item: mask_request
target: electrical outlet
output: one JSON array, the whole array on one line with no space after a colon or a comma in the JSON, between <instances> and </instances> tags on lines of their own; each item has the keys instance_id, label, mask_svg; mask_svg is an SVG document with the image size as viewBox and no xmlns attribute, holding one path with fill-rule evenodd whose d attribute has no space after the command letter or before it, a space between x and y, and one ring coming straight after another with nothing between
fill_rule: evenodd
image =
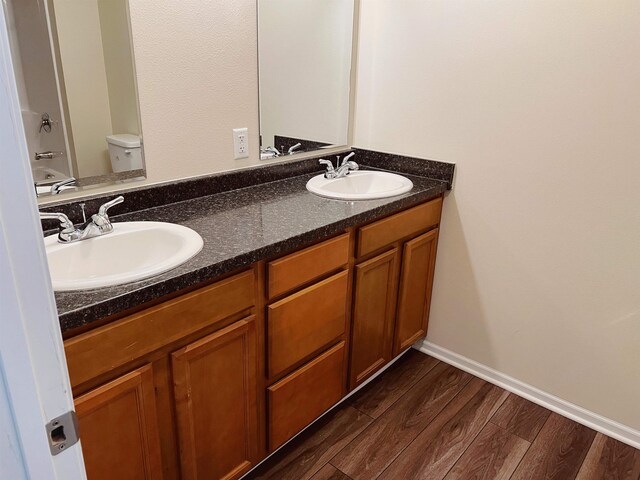
<instances>
[{"instance_id":1,"label":"electrical outlet","mask_svg":"<svg viewBox=\"0 0 640 480\"><path fill-rule=\"evenodd\" d=\"M233 129L234 151L234 158L236 159L249 158L248 145L248 128L237 128Z\"/></svg>"}]
</instances>

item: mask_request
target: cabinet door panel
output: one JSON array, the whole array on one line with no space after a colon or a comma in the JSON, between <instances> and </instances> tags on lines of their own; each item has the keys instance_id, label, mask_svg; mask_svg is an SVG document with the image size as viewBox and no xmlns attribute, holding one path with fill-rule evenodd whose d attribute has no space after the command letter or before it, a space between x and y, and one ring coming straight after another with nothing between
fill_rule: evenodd
<instances>
[{"instance_id":1,"label":"cabinet door panel","mask_svg":"<svg viewBox=\"0 0 640 480\"><path fill-rule=\"evenodd\" d=\"M355 269L355 294L354 301L350 375L350 388L354 388L385 364L391 359L394 322L397 294L397 279L398 249L395 248L383 254L357 265Z\"/></svg>"},{"instance_id":2,"label":"cabinet door panel","mask_svg":"<svg viewBox=\"0 0 640 480\"><path fill-rule=\"evenodd\" d=\"M75 401L75 406L78 417L84 459L88 480L113 479L162 479L160 450L154 392L153 376L151 365L146 365L134 371L78 397Z\"/></svg>"},{"instance_id":3,"label":"cabinet door panel","mask_svg":"<svg viewBox=\"0 0 640 480\"><path fill-rule=\"evenodd\" d=\"M238 478L252 467L257 459L257 396L255 320L251 316L172 353L172 360L182 475L182 479L231 479Z\"/></svg>"},{"instance_id":4,"label":"cabinet door panel","mask_svg":"<svg viewBox=\"0 0 640 480\"><path fill-rule=\"evenodd\" d=\"M420 338L426 335L434 272L438 234L437 228L408 242L404 246L396 328L394 346L394 355L409 347Z\"/></svg>"}]
</instances>

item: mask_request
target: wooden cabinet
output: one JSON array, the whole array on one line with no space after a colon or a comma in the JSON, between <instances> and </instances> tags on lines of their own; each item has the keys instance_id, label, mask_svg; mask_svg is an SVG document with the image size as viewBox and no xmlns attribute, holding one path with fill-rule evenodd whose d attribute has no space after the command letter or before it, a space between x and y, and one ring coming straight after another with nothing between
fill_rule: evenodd
<instances>
[{"instance_id":1,"label":"wooden cabinet","mask_svg":"<svg viewBox=\"0 0 640 480\"><path fill-rule=\"evenodd\" d=\"M258 431L255 321L252 316L186 346L172 354L172 364L182 476L183 480L198 479L229 479L238 478L254 466L258 459Z\"/></svg>"},{"instance_id":2,"label":"wooden cabinet","mask_svg":"<svg viewBox=\"0 0 640 480\"><path fill-rule=\"evenodd\" d=\"M435 263L437 241L439 231L437 227L441 217L442 199L438 198L359 228L357 234L357 255L359 259L355 267L355 279L350 364L349 387L353 389L379 370L390 360L412 345L419 339L426 335Z\"/></svg>"},{"instance_id":3,"label":"wooden cabinet","mask_svg":"<svg viewBox=\"0 0 640 480\"><path fill-rule=\"evenodd\" d=\"M65 340L65 351L79 419L80 433L89 480L112 479L236 479L255 464L264 449L258 438L259 422L264 423L264 395L258 392L258 373L265 362L260 360L264 354L256 332L263 329L263 318L257 311L258 284L256 277L257 268L253 268Z\"/></svg>"},{"instance_id":4,"label":"wooden cabinet","mask_svg":"<svg viewBox=\"0 0 640 480\"><path fill-rule=\"evenodd\" d=\"M76 411L78 418L84 459L88 477L92 480L111 479L162 479L161 459L152 367L148 364L78 397L75 402Z\"/></svg>"},{"instance_id":5,"label":"wooden cabinet","mask_svg":"<svg viewBox=\"0 0 640 480\"><path fill-rule=\"evenodd\" d=\"M403 244L402 269L399 291L399 297L394 342L394 356L412 345L420 338L426 335L435 265L438 230L437 228Z\"/></svg>"},{"instance_id":6,"label":"wooden cabinet","mask_svg":"<svg viewBox=\"0 0 640 480\"><path fill-rule=\"evenodd\" d=\"M426 333L442 201L437 198L276 259L258 262L249 269L140 310L65 340L65 351L78 414L81 440L89 480L118 478L151 480L238 479L265 457L266 453L279 447L342 399L348 388L356 388Z\"/></svg>"},{"instance_id":7,"label":"wooden cabinet","mask_svg":"<svg viewBox=\"0 0 640 480\"><path fill-rule=\"evenodd\" d=\"M396 305L398 274L397 270L399 254L397 247L391 250L355 266L355 278L350 375L349 383L351 388L356 387L391 359L392 353L392 339L394 328Z\"/></svg>"}]
</instances>

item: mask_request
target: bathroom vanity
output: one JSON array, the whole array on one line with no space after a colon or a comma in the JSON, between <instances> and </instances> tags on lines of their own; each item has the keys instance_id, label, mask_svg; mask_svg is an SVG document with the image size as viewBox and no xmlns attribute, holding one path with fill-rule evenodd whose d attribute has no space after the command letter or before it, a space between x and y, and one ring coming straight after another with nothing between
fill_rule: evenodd
<instances>
[{"instance_id":1,"label":"bathroom vanity","mask_svg":"<svg viewBox=\"0 0 640 480\"><path fill-rule=\"evenodd\" d=\"M242 476L426 334L444 187L443 183L412 177L417 184L413 194L364 206L317 198L319 203L340 212L341 221L317 230L310 224L301 226L315 239L299 234L280 244L275 255L268 248L253 253L253 262L174 291L164 285L166 293L135 308L112 307L121 310L105 317L66 330L64 344L80 428L82 446L89 479L115 478L230 479ZM299 192L304 177L291 187L308 201L317 201L309 194ZM251 228L239 225L237 235L249 235ZM66 293L58 298L61 305L72 300ZM205 257L211 240L204 231ZM263 222L271 214L260 211ZM291 221L306 222L302 216ZM236 211L239 223L244 217Z\"/></svg>"}]
</instances>

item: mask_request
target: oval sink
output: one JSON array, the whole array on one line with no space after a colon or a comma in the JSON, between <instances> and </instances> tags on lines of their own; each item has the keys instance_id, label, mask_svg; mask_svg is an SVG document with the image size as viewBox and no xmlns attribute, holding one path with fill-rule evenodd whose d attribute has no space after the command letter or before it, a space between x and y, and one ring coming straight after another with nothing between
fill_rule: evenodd
<instances>
[{"instance_id":1,"label":"oval sink","mask_svg":"<svg viewBox=\"0 0 640 480\"><path fill-rule=\"evenodd\" d=\"M309 191L323 197L344 200L367 200L391 197L408 192L413 188L413 183L407 178L394 173L377 171L352 171L345 177L334 179L326 179L323 174L314 177L309 180L306 186Z\"/></svg>"},{"instance_id":2,"label":"oval sink","mask_svg":"<svg viewBox=\"0 0 640 480\"><path fill-rule=\"evenodd\" d=\"M58 243L56 234L45 238L45 248L54 290L59 291L83 290L117 285L144 279L170 270L184 263L198 253L203 247L203 239L198 233L188 227L164 222L124 222L113 224L114 230L109 234L68 244Z\"/></svg>"}]
</instances>

